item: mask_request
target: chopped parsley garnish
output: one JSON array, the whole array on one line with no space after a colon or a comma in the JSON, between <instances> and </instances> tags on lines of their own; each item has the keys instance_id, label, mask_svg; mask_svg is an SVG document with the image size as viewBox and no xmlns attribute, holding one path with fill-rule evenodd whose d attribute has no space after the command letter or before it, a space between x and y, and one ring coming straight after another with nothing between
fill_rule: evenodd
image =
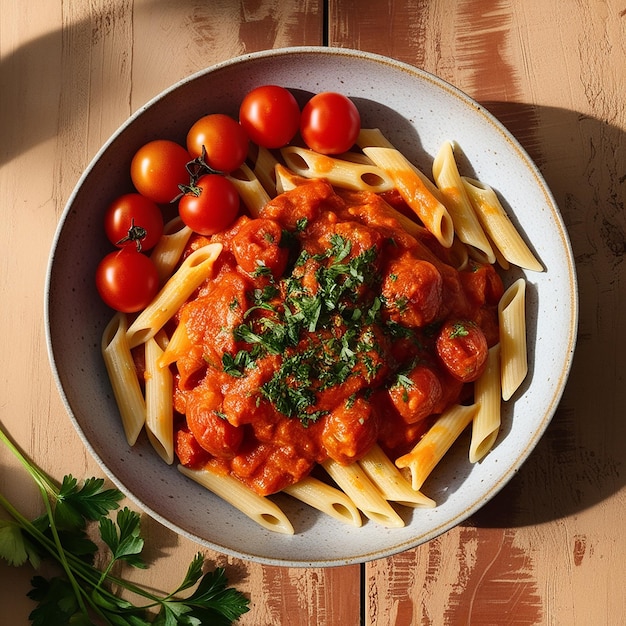
<instances>
[{"instance_id":1,"label":"chopped parsley garnish","mask_svg":"<svg viewBox=\"0 0 626 626\"><path fill-rule=\"evenodd\" d=\"M380 279L376 272L377 249L372 248L352 257L352 241L334 233L329 239L330 247L322 254L313 255L303 249L295 260L292 273L262 290L255 290L252 298L253 306L245 313L245 321L233 330L235 340L249 345L234 356L224 355L222 362L225 372L240 377L257 359L267 355L283 355L281 366L260 389L261 396L273 404L276 410L289 417L298 417L305 425L319 419L322 413L311 410L316 402L316 391L326 389L345 381L357 368L370 379L375 376L380 366L371 355L378 350L373 332L367 329L381 322L382 299L377 295ZM316 288L312 290L305 285L302 273L313 270ZM281 292L285 297L279 306L272 302Z\"/></svg>"},{"instance_id":2,"label":"chopped parsley garnish","mask_svg":"<svg viewBox=\"0 0 626 626\"><path fill-rule=\"evenodd\" d=\"M458 322L454 324L449 336L451 340L452 339L468 336L469 332L463 323Z\"/></svg>"}]
</instances>

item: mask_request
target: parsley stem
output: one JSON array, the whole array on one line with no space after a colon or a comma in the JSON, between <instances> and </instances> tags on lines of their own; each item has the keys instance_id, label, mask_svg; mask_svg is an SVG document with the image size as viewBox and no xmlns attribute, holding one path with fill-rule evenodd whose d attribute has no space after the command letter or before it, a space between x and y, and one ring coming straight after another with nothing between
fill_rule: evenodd
<instances>
[{"instance_id":1,"label":"parsley stem","mask_svg":"<svg viewBox=\"0 0 626 626\"><path fill-rule=\"evenodd\" d=\"M44 487L40 486L41 495L50 524L50 528L54 541L57 550L56 555L72 587L75 596L81 610L86 615L88 615L87 609L84 603L81 590L67 561L65 551L62 546L54 520L54 516L48 495L48 493Z\"/></svg>"},{"instance_id":2,"label":"parsley stem","mask_svg":"<svg viewBox=\"0 0 626 626\"><path fill-rule=\"evenodd\" d=\"M29 461L13 443L0 427L0 439L9 449L36 482L38 486L44 490L46 494L54 498L56 498L58 494L58 488L50 478L49 476L30 463Z\"/></svg>"}]
</instances>

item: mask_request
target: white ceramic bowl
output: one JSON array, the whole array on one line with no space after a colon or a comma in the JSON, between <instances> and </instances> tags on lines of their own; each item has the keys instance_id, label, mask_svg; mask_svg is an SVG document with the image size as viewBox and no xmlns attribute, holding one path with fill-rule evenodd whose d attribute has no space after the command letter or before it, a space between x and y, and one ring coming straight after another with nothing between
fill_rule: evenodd
<instances>
[{"instance_id":1,"label":"white ceramic bowl","mask_svg":"<svg viewBox=\"0 0 626 626\"><path fill-rule=\"evenodd\" d=\"M517 471L544 432L562 395L573 355L577 325L576 277L568 236L550 191L530 158L504 127L478 104L447 83L417 68L383 57L345 49L317 48L292 48L252 54L221 63L176 84L136 112L100 150L79 181L62 216L51 253L46 289L47 338L53 371L71 419L84 442L111 480L141 508L165 525L211 549L268 564L291 566L332 566L382 558L419 545L457 525L486 503ZM362 528L351 528L284 497L277 497L295 526L293 537L266 531L158 458L143 435L132 449L126 443L99 349L101 334L112 313L101 302L94 288L94 270L99 260L111 247L103 235L102 220L105 207L116 195L130 189L129 166L134 151L150 139L169 138L183 142L187 130L198 117L209 112L224 112L236 116L241 98L256 85L275 83L299 92L339 91L355 99L365 127L378 127L408 157L427 172L443 140L457 141L471 169L462 171L493 186L546 269L544 273L526 272L530 371L526 382L504 409L502 430L496 446L480 465L467 462L467 440L454 447L424 486L424 491L439 503L433 510L406 510L406 528L390 530L368 521ZM523 273L511 272L507 282Z\"/></svg>"}]
</instances>

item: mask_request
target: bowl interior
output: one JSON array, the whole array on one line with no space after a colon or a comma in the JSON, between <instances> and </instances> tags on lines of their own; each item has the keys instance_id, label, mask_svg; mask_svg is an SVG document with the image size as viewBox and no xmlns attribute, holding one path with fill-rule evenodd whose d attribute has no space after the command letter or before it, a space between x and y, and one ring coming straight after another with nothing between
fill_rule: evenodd
<instances>
[{"instance_id":1,"label":"bowl interior","mask_svg":"<svg viewBox=\"0 0 626 626\"><path fill-rule=\"evenodd\" d=\"M544 431L559 402L572 360L577 322L576 276L568 237L556 205L542 177L521 147L493 117L462 93L430 74L386 58L354 51L323 48L292 48L249 55L221 64L186 79L146 105L129 119L98 153L79 182L61 219L51 254L46 291L47 338L53 370L66 407L82 439L108 476L138 505L162 523L212 549L269 564L300 566L338 565L385 557L425 542L464 520L496 493L518 469ZM133 153L144 143L155 138L170 138L184 143L187 128L200 116L210 112L237 113L240 100L254 86L271 83L291 88L304 101L309 93L338 90L354 99L361 113L363 127L377 127L418 166L428 173L442 141L453 140L463 152L462 173L484 181L498 191L512 218L547 270L542 273L511 271L505 277L507 283L524 274L527 282L529 377L503 411L502 429L496 447L481 463L471 466L467 460L468 440L459 440L425 485L423 491L438 502L433 510L403 510L406 527L389 530L370 522L357 529L345 526L288 498L275 496L294 524L296 535L287 536L265 531L230 506L163 463L143 435L132 449L127 445L99 349L102 331L113 313L100 302L93 280L96 264L110 248L101 228L104 209L117 195L130 189L129 166Z\"/></svg>"}]
</instances>

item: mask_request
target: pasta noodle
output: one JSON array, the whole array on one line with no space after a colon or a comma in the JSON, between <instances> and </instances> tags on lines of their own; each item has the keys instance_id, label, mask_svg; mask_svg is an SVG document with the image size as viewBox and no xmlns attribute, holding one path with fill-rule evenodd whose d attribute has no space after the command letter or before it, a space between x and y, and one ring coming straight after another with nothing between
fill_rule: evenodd
<instances>
[{"instance_id":1,"label":"pasta noodle","mask_svg":"<svg viewBox=\"0 0 626 626\"><path fill-rule=\"evenodd\" d=\"M266 497L261 496L249 489L242 483L232 476L219 474L208 469L201 469L197 470L188 468L182 465L178 465L178 470L184 475L198 483L236 508L265 529L275 532L292 535L294 531L292 524L284 513L276 504Z\"/></svg>"},{"instance_id":2,"label":"pasta noodle","mask_svg":"<svg viewBox=\"0 0 626 626\"><path fill-rule=\"evenodd\" d=\"M432 183L408 161L404 155L394 147L390 147L388 142L377 129L373 130L362 130L358 139L358 143L362 150L374 163L388 174L392 179L396 188L408 205L416 214L425 226L438 240L445 247L449 248L452 244L454 236L454 224L446 207L437 197L434 192Z\"/></svg>"},{"instance_id":3,"label":"pasta noodle","mask_svg":"<svg viewBox=\"0 0 626 626\"><path fill-rule=\"evenodd\" d=\"M169 340L165 349L157 361L159 367L165 367L174 363L183 355L187 353L191 348L192 344L187 333L187 329L185 324L181 322L176 327Z\"/></svg>"},{"instance_id":4,"label":"pasta noodle","mask_svg":"<svg viewBox=\"0 0 626 626\"><path fill-rule=\"evenodd\" d=\"M454 225L454 232L459 239L477 251L479 260L492 264L495 262L495 255L470 202L460 176L454 157L452 146L449 142L444 142L435 158L432 168L435 181L443 196Z\"/></svg>"},{"instance_id":5,"label":"pasta noodle","mask_svg":"<svg viewBox=\"0 0 626 626\"><path fill-rule=\"evenodd\" d=\"M383 497L361 468L358 463L344 466L331 459L321 464L331 477L366 516L373 521L387 527L399 528L405 525L404 521Z\"/></svg>"},{"instance_id":6,"label":"pasta noodle","mask_svg":"<svg viewBox=\"0 0 626 626\"><path fill-rule=\"evenodd\" d=\"M506 260L520 267L534 271L544 271L542 266L531 251L506 213L493 189L480 181L466 177L461 177L462 183L472 205L481 223L491 239Z\"/></svg>"},{"instance_id":7,"label":"pasta noodle","mask_svg":"<svg viewBox=\"0 0 626 626\"><path fill-rule=\"evenodd\" d=\"M116 313L107 325L102 335L101 348L103 358L114 395L120 414L127 441L130 446L134 445L145 423L146 413L145 401L140 386L134 362L127 339L127 315L122 313Z\"/></svg>"},{"instance_id":8,"label":"pasta noodle","mask_svg":"<svg viewBox=\"0 0 626 626\"><path fill-rule=\"evenodd\" d=\"M345 493L315 478L309 476L294 484L286 487L282 490L293 497L346 524L358 527L362 526L362 519L356 506Z\"/></svg>"},{"instance_id":9,"label":"pasta noodle","mask_svg":"<svg viewBox=\"0 0 626 626\"><path fill-rule=\"evenodd\" d=\"M162 285L169 279L180 259L193 231L182 222L181 218L177 216L165 224L163 235L152 251L151 258L156 265L160 283Z\"/></svg>"},{"instance_id":10,"label":"pasta noodle","mask_svg":"<svg viewBox=\"0 0 626 626\"><path fill-rule=\"evenodd\" d=\"M275 196L277 192L276 185L276 176L275 169L279 162L270 151L266 148L258 146L257 151L252 170L254 174L263 186L265 190L270 197Z\"/></svg>"},{"instance_id":11,"label":"pasta noodle","mask_svg":"<svg viewBox=\"0 0 626 626\"><path fill-rule=\"evenodd\" d=\"M293 189L300 184L302 184L306 179L297 175L282 164L278 164L275 169L277 193L283 193Z\"/></svg>"},{"instance_id":12,"label":"pasta noodle","mask_svg":"<svg viewBox=\"0 0 626 626\"><path fill-rule=\"evenodd\" d=\"M394 189L393 181L383 170L371 164L359 163L323 155L307 149L294 146L289 146L282 149L281 153L287 167L299 175L308 178L325 178L332 184L343 188L355 190L370 191L377 193Z\"/></svg>"},{"instance_id":13,"label":"pasta noodle","mask_svg":"<svg viewBox=\"0 0 626 626\"><path fill-rule=\"evenodd\" d=\"M173 391L173 377L169 367L158 364L163 352L163 347L168 341L162 330L156 336L149 339L145 344L145 368L146 418L145 425L148 438L154 449L165 462L170 465L174 462L173 409L172 401Z\"/></svg>"},{"instance_id":14,"label":"pasta noodle","mask_svg":"<svg viewBox=\"0 0 626 626\"><path fill-rule=\"evenodd\" d=\"M139 345L155 335L176 312L189 297L212 272L213 264L221 252L222 244L212 243L197 250L188 256L179 268L164 286L150 305L142 311L128 329L127 334L128 343L131 348Z\"/></svg>"},{"instance_id":15,"label":"pasta noodle","mask_svg":"<svg viewBox=\"0 0 626 626\"><path fill-rule=\"evenodd\" d=\"M504 293L498 305L498 312L500 331L501 355L502 397L505 401L510 399L527 375L528 370L525 313L525 299L526 283L524 279L520 278L513 283Z\"/></svg>"},{"instance_id":16,"label":"pasta noodle","mask_svg":"<svg viewBox=\"0 0 626 626\"><path fill-rule=\"evenodd\" d=\"M479 462L491 450L497 438L501 423L501 389L500 378L501 374L500 361L500 344L496 344L488 351L487 366L481 377L476 381L474 395L478 410L472 423L472 433L470 445L469 458L471 463Z\"/></svg>"},{"instance_id":17,"label":"pasta noodle","mask_svg":"<svg viewBox=\"0 0 626 626\"><path fill-rule=\"evenodd\" d=\"M418 491L436 466L460 435L471 422L477 411L477 405L464 406L460 405L455 405L438 417L435 423L409 453L398 458L395 463L398 468L410 468L413 489Z\"/></svg>"},{"instance_id":18,"label":"pasta noodle","mask_svg":"<svg viewBox=\"0 0 626 626\"><path fill-rule=\"evenodd\" d=\"M253 217L258 217L262 208L266 205L270 198L264 187L249 166L244 163L239 169L227 177L234 185L238 192L243 202Z\"/></svg>"},{"instance_id":19,"label":"pasta noodle","mask_svg":"<svg viewBox=\"0 0 626 626\"><path fill-rule=\"evenodd\" d=\"M377 443L358 463L386 500L413 507L426 507L430 508L435 506L435 501L418 491L414 490L398 469L380 447Z\"/></svg>"}]
</instances>

